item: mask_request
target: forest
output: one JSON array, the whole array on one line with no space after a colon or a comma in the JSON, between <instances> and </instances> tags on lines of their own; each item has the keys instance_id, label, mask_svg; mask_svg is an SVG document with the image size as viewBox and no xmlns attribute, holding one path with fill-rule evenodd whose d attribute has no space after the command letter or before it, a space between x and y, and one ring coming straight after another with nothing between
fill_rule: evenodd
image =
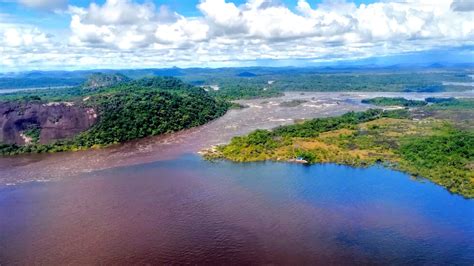
<instances>
[{"instance_id":1,"label":"forest","mask_svg":"<svg viewBox=\"0 0 474 266\"><path fill-rule=\"evenodd\" d=\"M78 150L93 147L104 146L138 138L172 132L196 126L201 125L224 114L230 106L230 103L215 99L200 88L194 87L175 78L156 77L137 80L118 84L114 86L76 88L59 92L46 92L37 96L21 97L17 100L26 101L43 101L53 99L69 100L88 107L94 108L98 113L99 121L88 130L71 139L57 141L50 144L38 144L36 140L32 145L0 144L0 154L9 155L24 153L34 153ZM42 128L37 128L28 133L37 138L38 132Z\"/></svg>"},{"instance_id":2,"label":"forest","mask_svg":"<svg viewBox=\"0 0 474 266\"><path fill-rule=\"evenodd\" d=\"M220 87L219 91L210 91L210 93L225 99L242 99L268 97L272 97L287 91L382 91L405 92L431 92L468 90L469 86L460 86L455 84L472 82L473 68L444 67L440 68L429 68L392 67L382 68L360 67L335 68L323 67L308 67L304 68L290 67L250 67L248 68L195 68L183 69L179 68L161 69L102 70L100 72L110 75L122 75L135 80L150 77L161 77L170 76L178 78L187 83L198 86L208 86L215 85ZM17 88L29 88L67 86L77 87L86 82L91 75L95 75L97 71L37 71L12 74L0 74L0 89Z\"/></svg>"}]
</instances>

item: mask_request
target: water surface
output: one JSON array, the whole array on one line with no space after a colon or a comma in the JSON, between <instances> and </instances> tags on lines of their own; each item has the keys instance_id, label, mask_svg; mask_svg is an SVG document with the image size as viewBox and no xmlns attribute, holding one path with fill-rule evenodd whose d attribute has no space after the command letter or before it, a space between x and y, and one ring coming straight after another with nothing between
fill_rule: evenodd
<instances>
[{"instance_id":1,"label":"water surface","mask_svg":"<svg viewBox=\"0 0 474 266\"><path fill-rule=\"evenodd\" d=\"M473 214L474 202L449 193L442 188L428 182L413 181L405 174L376 166L364 169L328 164L310 166L280 163L260 163L238 164L227 162L207 162L195 155L184 155L175 159L92 172L77 178L48 183L32 183L19 186L3 186L0 191L0 263L72 264L189 263L322 264L446 264L471 265L474 261L474 235Z\"/></svg>"},{"instance_id":2,"label":"water surface","mask_svg":"<svg viewBox=\"0 0 474 266\"><path fill-rule=\"evenodd\" d=\"M69 88L73 86L54 86L52 87L42 87L24 88L7 88L9 89L4 88L0 88L0 94L12 93L17 92L35 92L39 90L58 89Z\"/></svg>"}]
</instances>

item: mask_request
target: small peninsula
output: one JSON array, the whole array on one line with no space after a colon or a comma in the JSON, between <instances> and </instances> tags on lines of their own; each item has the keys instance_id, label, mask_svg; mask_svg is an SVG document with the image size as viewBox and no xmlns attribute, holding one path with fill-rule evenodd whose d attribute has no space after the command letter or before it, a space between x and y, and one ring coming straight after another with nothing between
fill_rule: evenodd
<instances>
[{"instance_id":1,"label":"small peninsula","mask_svg":"<svg viewBox=\"0 0 474 266\"><path fill-rule=\"evenodd\" d=\"M271 160L273 161L315 163L335 163L361 167L381 163L392 168L425 178L447 188L450 192L460 194L468 198L474 198L474 127L471 123L457 119L461 117L472 117L474 110L474 99L450 100L451 101L438 100L439 104L435 104L412 111L405 109L386 111L374 108L364 112L351 112L338 117L318 118L291 125L278 127L273 130L257 130L245 136L236 137L228 144L214 147L203 152L206 159L225 159L237 162L247 162Z\"/></svg>"}]
</instances>

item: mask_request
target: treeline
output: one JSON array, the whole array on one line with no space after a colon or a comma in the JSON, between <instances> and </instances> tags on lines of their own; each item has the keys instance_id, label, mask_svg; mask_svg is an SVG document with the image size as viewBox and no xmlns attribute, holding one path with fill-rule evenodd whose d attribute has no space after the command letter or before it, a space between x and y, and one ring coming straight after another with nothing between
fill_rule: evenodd
<instances>
[{"instance_id":1,"label":"treeline","mask_svg":"<svg viewBox=\"0 0 474 266\"><path fill-rule=\"evenodd\" d=\"M298 74L281 76L265 77L268 79L276 80L275 85L277 89L289 91L373 91L412 92L434 92L449 90L452 87L443 85L443 81L450 80L455 80L470 81L465 77L456 77L451 73L432 73L426 72L402 73L398 72L378 73L376 72L372 73L368 71L363 73L334 73L328 74L324 73Z\"/></svg>"},{"instance_id":2,"label":"treeline","mask_svg":"<svg viewBox=\"0 0 474 266\"><path fill-rule=\"evenodd\" d=\"M430 109L439 110L465 110L470 111L474 110L474 98L462 98L458 99L452 98L433 98L429 100L434 103L426 108ZM427 98L427 102L428 100L430 98Z\"/></svg>"},{"instance_id":3,"label":"treeline","mask_svg":"<svg viewBox=\"0 0 474 266\"><path fill-rule=\"evenodd\" d=\"M460 193L470 198L474 198L474 172L472 168L474 160L474 132L465 131L453 129L453 130L443 135L439 135L424 137L412 137L404 141L398 152L402 158L400 167L414 175L426 177L443 186L453 193Z\"/></svg>"},{"instance_id":4,"label":"treeline","mask_svg":"<svg viewBox=\"0 0 474 266\"><path fill-rule=\"evenodd\" d=\"M458 99L453 97L444 98L440 97L429 97L422 100L409 100L405 98L401 97L374 97L376 98L364 99L360 102L367 104L370 104L378 106L390 106L413 107L421 107L429 105L430 108L435 109L463 108L469 108L474 107L474 99L470 98L462 98Z\"/></svg>"},{"instance_id":5,"label":"treeline","mask_svg":"<svg viewBox=\"0 0 474 266\"><path fill-rule=\"evenodd\" d=\"M365 104L370 104L378 106L394 106L413 107L419 107L429 104L425 101L421 100L409 100L402 97L374 97L376 98L367 99L363 99L361 102Z\"/></svg>"},{"instance_id":6,"label":"treeline","mask_svg":"<svg viewBox=\"0 0 474 266\"><path fill-rule=\"evenodd\" d=\"M360 123L362 123L385 117L392 118L407 118L410 113L406 110L399 110L385 111L378 109L370 109L364 112L350 112L338 117L319 118L310 120L299 124L290 125L277 127L272 133L277 136L294 137L316 137L319 133L344 128L351 127Z\"/></svg>"}]
</instances>

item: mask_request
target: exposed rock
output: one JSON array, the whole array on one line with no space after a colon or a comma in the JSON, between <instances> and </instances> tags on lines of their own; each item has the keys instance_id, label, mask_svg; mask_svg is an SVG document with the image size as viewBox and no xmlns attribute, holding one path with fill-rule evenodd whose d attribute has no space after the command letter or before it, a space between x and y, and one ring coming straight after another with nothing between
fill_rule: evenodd
<instances>
[{"instance_id":1,"label":"exposed rock","mask_svg":"<svg viewBox=\"0 0 474 266\"><path fill-rule=\"evenodd\" d=\"M0 142L12 144L14 143L22 145L26 144L30 141L24 135L24 131L33 125L38 127L40 131L39 143L50 143L56 140L70 138L91 127L97 121L97 115L94 109L74 105L70 103L58 103L52 104L30 103L8 102L0 102Z\"/></svg>"},{"instance_id":2,"label":"exposed rock","mask_svg":"<svg viewBox=\"0 0 474 266\"><path fill-rule=\"evenodd\" d=\"M30 137L29 137L22 132L20 133L20 137L22 137L24 141L24 144L29 144L34 140Z\"/></svg>"}]
</instances>

